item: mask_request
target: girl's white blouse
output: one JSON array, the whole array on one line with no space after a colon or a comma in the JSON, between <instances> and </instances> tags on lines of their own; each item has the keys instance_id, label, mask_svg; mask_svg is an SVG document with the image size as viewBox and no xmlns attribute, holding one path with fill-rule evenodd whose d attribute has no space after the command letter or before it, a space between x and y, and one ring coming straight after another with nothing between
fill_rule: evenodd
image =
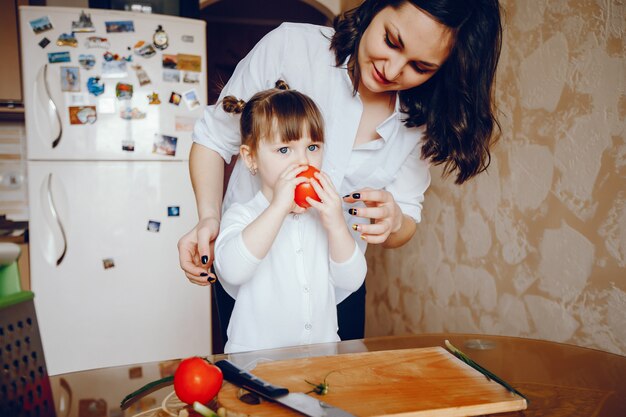
<instances>
[{"instance_id":1,"label":"girl's white blouse","mask_svg":"<svg viewBox=\"0 0 626 417\"><path fill-rule=\"evenodd\" d=\"M355 243L352 255L346 262L337 263L330 260L328 237L316 211L310 210L302 214L291 214L286 217L267 255L262 259L257 258L246 248L241 232L268 207L269 203L260 190L252 200L244 204L233 204L224 214L215 248L215 263L216 271L224 288L236 301L227 331L228 339L225 349L226 353L319 343L339 342L335 291L340 289L346 293L351 293L362 285L367 269L364 255Z\"/></svg>"}]
</instances>

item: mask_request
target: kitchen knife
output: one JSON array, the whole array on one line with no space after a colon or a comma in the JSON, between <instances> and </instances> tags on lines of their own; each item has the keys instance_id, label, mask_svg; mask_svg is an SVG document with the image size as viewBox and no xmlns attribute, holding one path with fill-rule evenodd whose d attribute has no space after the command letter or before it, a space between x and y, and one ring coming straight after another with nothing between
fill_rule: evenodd
<instances>
[{"instance_id":1,"label":"kitchen knife","mask_svg":"<svg viewBox=\"0 0 626 417\"><path fill-rule=\"evenodd\" d=\"M304 393L290 393L287 388L276 386L258 378L250 373L238 367L228 360L220 360L214 364L221 369L226 380L271 401L279 403L291 409L311 417L355 417L354 415L308 395Z\"/></svg>"}]
</instances>

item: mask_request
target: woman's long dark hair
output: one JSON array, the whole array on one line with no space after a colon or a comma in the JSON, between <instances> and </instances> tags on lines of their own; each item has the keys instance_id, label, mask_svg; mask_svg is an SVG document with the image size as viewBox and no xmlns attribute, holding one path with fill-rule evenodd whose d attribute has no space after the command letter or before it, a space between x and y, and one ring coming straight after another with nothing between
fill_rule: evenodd
<instances>
[{"instance_id":1,"label":"woman's long dark hair","mask_svg":"<svg viewBox=\"0 0 626 417\"><path fill-rule=\"evenodd\" d=\"M490 147L497 139L500 127L495 115L493 92L496 70L501 48L502 30L498 0L365 0L361 5L337 17L334 22L335 33L331 40L331 48L335 53L337 67L346 63L354 83L355 93L360 81L360 71L357 60L360 39L375 15L387 6L398 8L408 2L430 15L438 22L452 29L454 41L449 57L433 77L420 86L399 93L403 112L407 115L405 122L406 127L426 126L425 142L422 148L422 156L435 164L444 164L444 176L456 173L456 183L460 184L487 169L490 162Z\"/></svg>"}]
</instances>

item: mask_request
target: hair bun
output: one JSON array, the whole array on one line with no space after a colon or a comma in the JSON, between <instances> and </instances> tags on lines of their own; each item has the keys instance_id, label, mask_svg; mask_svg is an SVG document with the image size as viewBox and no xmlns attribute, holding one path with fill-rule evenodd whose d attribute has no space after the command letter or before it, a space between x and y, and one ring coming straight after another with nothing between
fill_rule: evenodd
<instances>
[{"instance_id":1,"label":"hair bun","mask_svg":"<svg viewBox=\"0 0 626 417\"><path fill-rule=\"evenodd\" d=\"M275 88L282 90L288 90L290 89L288 84L285 81L281 80L277 80L275 84Z\"/></svg>"},{"instance_id":2,"label":"hair bun","mask_svg":"<svg viewBox=\"0 0 626 417\"><path fill-rule=\"evenodd\" d=\"M240 114L243 110L245 108L246 102L237 98L233 96L225 96L222 101L222 106L225 112L230 113Z\"/></svg>"}]
</instances>

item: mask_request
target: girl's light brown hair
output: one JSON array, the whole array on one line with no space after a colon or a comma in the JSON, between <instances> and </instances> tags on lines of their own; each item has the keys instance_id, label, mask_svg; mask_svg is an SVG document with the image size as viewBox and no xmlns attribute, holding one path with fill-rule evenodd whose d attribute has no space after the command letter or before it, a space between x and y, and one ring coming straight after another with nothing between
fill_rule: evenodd
<instances>
[{"instance_id":1,"label":"girl's light brown hair","mask_svg":"<svg viewBox=\"0 0 626 417\"><path fill-rule=\"evenodd\" d=\"M324 142L324 130L323 119L317 106L311 98L295 90L290 90L287 84L281 80L277 80L275 88L265 90L255 94L247 103L232 96L223 97L222 104L223 109L229 113L241 114L240 125L242 144L249 146L253 154L256 150L261 140L270 140L277 135L283 143L298 140L308 134L313 142Z\"/></svg>"}]
</instances>

